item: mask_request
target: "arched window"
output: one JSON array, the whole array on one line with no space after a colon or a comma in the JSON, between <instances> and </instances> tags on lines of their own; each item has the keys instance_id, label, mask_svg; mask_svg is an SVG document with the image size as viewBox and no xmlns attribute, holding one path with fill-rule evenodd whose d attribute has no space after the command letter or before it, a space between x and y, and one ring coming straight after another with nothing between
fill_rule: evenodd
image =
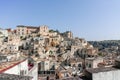
<instances>
[{"instance_id":1,"label":"arched window","mask_svg":"<svg viewBox=\"0 0 120 80\"><path fill-rule=\"evenodd\" d=\"M54 52L50 50L49 53L49 55L52 55L53 53Z\"/></svg>"},{"instance_id":2,"label":"arched window","mask_svg":"<svg viewBox=\"0 0 120 80\"><path fill-rule=\"evenodd\" d=\"M81 64L78 64L78 67L82 67Z\"/></svg>"},{"instance_id":3,"label":"arched window","mask_svg":"<svg viewBox=\"0 0 120 80\"><path fill-rule=\"evenodd\" d=\"M91 64L87 65L90 67L88 68L91 68Z\"/></svg>"}]
</instances>

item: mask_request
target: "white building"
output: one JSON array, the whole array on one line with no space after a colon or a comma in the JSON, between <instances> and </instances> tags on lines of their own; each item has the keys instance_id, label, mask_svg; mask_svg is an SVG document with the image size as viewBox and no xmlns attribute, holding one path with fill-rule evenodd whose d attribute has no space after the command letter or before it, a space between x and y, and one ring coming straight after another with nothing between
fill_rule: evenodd
<instances>
[{"instance_id":1,"label":"white building","mask_svg":"<svg viewBox=\"0 0 120 80\"><path fill-rule=\"evenodd\" d=\"M7 45L7 49L10 51L18 51L19 50L19 46L17 45Z\"/></svg>"},{"instance_id":2,"label":"white building","mask_svg":"<svg viewBox=\"0 0 120 80\"><path fill-rule=\"evenodd\" d=\"M0 45L3 45L4 41L4 38L0 38Z\"/></svg>"},{"instance_id":3,"label":"white building","mask_svg":"<svg viewBox=\"0 0 120 80\"><path fill-rule=\"evenodd\" d=\"M118 59L115 60L115 65L111 67L107 67L97 68L91 68L90 70L90 68L85 71L85 75L87 79L85 80L120 80L120 60Z\"/></svg>"},{"instance_id":4,"label":"white building","mask_svg":"<svg viewBox=\"0 0 120 80\"><path fill-rule=\"evenodd\" d=\"M1 29L0 27L0 37L4 36L7 37L8 35L8 31L4 29Z\"/></svg>"},{"instance_id":5,"label":"white building","mask_svg":"<svg viewBox=\"0 0 120 80\"><path fill-rule=\"evenodd\" d=\"M13 74L19 75L23 75L26 76L28 73L28 60L26 59L24 60L19 61L7 62L6 65L9 66L5 68L0 72L4 73ZM5 66L4 64L3 66ZM8 64L9 65L7 65L7 64ZM10 66L10 64L11 64L11 65Z\"/></svg>"},{"instance_id":6,"label":"white building","mask_svg":"<svg viewBox=\"0 0 120 80\"><path fill-rule=\"evenodd\" d=\"M32 80L38 80L38 69L37 65L34 65L29 71L28 60L29 59L22 59L24 60L19 60L7 62L1 63L0 68L0 73L12 74L24 76L28 76L32 77Z\"/></svg>"},{"instance_id":7,"label":"white building","mask_svg":"<svg viewBox=\"0 0 120 80\"><path fill-rule=\"evenodd\" d=\"M111 67L107 67L105 68L106 67L102 68L89 69L86 71L86 75L88 79L86 80L120 80L120 69L115 68Z\"/></svg>"},{"instance_id":8,"label":"white building","mask_svg":"<svg viewBox=\"0 0 120 80\"><path fill-rule=\"evenodd\" d=\"M47 61L42 61L41 64L41 71L45 71L50 70L50 61L49 61L45 60Z\"/></svg>"},{"instance_id":9,"label":"white building","mask_svg":"<svg viewBox=\"0 0 120 80\"><path fill-rule=\"evenodd\" d=\"M38 64L34 64L34 67L28 71L28 76L32 76L33 78L33 80L38 80Z\"/></svg>"}]
</instances>

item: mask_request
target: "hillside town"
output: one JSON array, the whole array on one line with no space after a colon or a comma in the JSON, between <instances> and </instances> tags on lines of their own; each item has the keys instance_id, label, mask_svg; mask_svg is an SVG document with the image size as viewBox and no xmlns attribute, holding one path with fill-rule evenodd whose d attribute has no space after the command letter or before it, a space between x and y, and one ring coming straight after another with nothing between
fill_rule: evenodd
<instances>
[{"instance_id":1,"label":"hillside town","mask_svg":"<svg viewBox=\"0 0 120 80\"><path fill-rule=\"evenodd\" d=\"M71 31L61 32L57 30L51 29L46 25L38 26L29 26L19 25L14 29L10 29L12 28L6 29L0 28L0 80L119 80L120 72L120 59L119 55L113 54L109 54L105 51L100 52L98 48L92 45L84 39L78 37L74 37L72 32Z\"/></svg>"}]
</instances>

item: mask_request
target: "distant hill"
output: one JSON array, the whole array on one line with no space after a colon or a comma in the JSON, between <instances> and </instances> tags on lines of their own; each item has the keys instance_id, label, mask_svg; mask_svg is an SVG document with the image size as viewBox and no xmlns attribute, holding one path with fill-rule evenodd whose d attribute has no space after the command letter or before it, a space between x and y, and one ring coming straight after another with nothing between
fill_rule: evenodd
<instances>
[{"instance_id":1,"label":"distant hill","mask_svg":"<svg viewBox=\"0 0 120 80\"><path fill-rule=\"evenodd\" d=\"M94 46L95 47L96 47L101 50L102 49L107 48L111 48L112 46L116 46L120 47L120 40L106 40L102 41L87 41Z\"/></svg>"}]
</instances>

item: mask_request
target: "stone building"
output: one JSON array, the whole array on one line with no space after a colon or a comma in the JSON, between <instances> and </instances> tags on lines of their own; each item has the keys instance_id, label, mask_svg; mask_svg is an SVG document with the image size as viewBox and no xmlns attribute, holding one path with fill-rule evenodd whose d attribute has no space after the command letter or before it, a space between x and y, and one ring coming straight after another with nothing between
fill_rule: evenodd
<instances>
[{"instance_id":1,"label":"stone building","mask_svg":"<svg viewBox=\"0 0 120 80\"><path fill-rule=\"evenodd\" d=\"M10 35L8 36L8 40L7 44L4 45L7 45L7 49L10 51L18 51L19 50L19 46L23 45L22 44L22 40L21 42L20 36L14 35Z\"/></svg>"},{"instance_id":2,"label":"stone building","mask_svg":"<svg viewBox=\"0 0 120 80\"><path fill-rule=\"evenodd\" d=\"M71 31L67 31L61 34L63 37L69 38L73 38L73 33Z\"/></svg>"},{"instance_id":3,"label":"stone building","mask_svg":"<svg viewBox=\"0 0 120 80\"><path fill-rule=\"evenodd\" d=\"M117 60L116 58L115 63L112 67L108 67L96 68L87 69L84 74L85 74L85 75L87 79L85 80L119 80L120 79L119 75L120 77L120 61L118 58Z\"/></svg>"},{"instance_id":4,"label":"stone building","mask_svg":"<svg viewBox=\"0 0 120 80\"><path fill-rule=\"evenodd\" d=\"M0 37L4 36L5 37L9 36L8 35L8 31L4 29L1 29L0 27Z\"/></svg>"},{"instance_id":5,"label":"stone building","mask_svg":"<svg viewBox=\"0 0 120 80\"><path fill-rule=\"evenodd\" d=\"M1 63L0 68L0 73L2 74L3 73L8 74L12 74L20 76L31 76L32 79L24 79L27 80L38 80L38 66L36 65L31 66L33 67L29 66L28 65L28 59L20 59L18 60L6 62ZM13 80L15 80L14 78Z\"/></svg>"},{"instance_id":6,"label":"stone building","mask_svg":"<svg viewBox=\"0 0 120 80\"><path fill-rule=\"evenodd\" d=\"M18 25L16 30L16 34L22 36L23 36L33 33L31 32L36 32L39 28L40 27L30 26Z\"/></svg>"},{"instance_id":7,"label":"stone building","mask_svg":"<svg viewBox=\"0 0 120 80\"><path fill-rule=\"evenodd\" d=\"M119 80L120 72L120 70L116 68L112 67L106 67L102 68L98 68L92 69L88 69L85 74L86 74L87 80Z\"/></svg>"},{"instance_id":8,"label":"stone building","mask_svg":"<svg viewBox=\"0 0 120 80\"><path fill-rule=\"evenodd\" d=\"M9 35L8 38L8 44L16 45L20 45L21 41L20 36L14 35Z\"/></svg>"},{"instance_id":9,"label":"stone building","mask_svg":"<svg viewBox=\"0 0 120 80\"><path fill-rule=\"evenodd\" d=\"M86 69L89 68L98 68L98 64L101 63L103 63L103 58L98 58L100 57L96 58L92 57L93 58L86 58L85 61L85 65Z\"/></svg>"},{"instance_id":10,"label":"stone building","mask_svg":"<svg viewBox=\"0 0 120 80\"><path fill-rule=\"evenodd\" d=\"M44 25L39 27L39 31L40 35L48 35L49 31L49 30L48 26Z\"/></svg>"}]
</instances>

